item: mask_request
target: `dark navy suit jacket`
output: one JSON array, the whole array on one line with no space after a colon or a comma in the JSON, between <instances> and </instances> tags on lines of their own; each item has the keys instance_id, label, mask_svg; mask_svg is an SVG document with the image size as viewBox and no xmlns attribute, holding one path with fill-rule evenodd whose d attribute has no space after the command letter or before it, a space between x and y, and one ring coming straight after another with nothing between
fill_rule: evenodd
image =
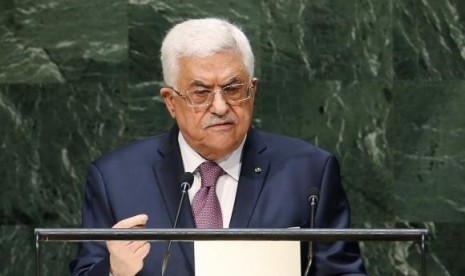
<instances>
[{"instance_id":1,"label":"dark navy suit jacket","mask_svg":"<svg viewBox=\"0 0 465 276\"><path fill-rule=\"evenodd\" d=\"M310 215L308 200L308 189L313 186L320 188L320 198L317 210L315 228L345 228L349 226L350 214L347 198L340 182L339 167L335 157L305 142L291 138L250 129L243 150L242 165L230 228L275 228L308 227ZM104 155L89 166L82 213L82 228L109 228L120 220L143 213L148 215L147 228L172 228L181 195L179 180L184 171L178 141L178 128L174 127L169 133L133 143ZM336 275L365 274L357 243L336 242L336 243L315 243L315 259L311 275ZM105 276L109 274L109 255L104 242L85 242L80 245L78 257L71 264L72 275L92 275ZM167 275L194 275L194 256L192 243L173 243L170 264L167 270ZM151 251L144 261L144 267L138 275L160 275L162 259L167 246L165 242L151 243ZM179 222L178 228L195 228L189 200L185 200ZM306 255L304 247L302 257L305 263ZM260 172L254 169L261 168Z\"/></svg>"}]
</instances>

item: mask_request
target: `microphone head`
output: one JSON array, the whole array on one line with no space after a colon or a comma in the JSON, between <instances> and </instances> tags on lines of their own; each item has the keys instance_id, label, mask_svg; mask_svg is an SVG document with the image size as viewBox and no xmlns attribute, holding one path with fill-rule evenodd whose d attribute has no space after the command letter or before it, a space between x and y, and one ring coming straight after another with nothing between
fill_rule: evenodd
<instances>
[{"instance_id":1,"label":"microphone head","mask_svg":"<svg viewBox=\"0 0 465 276\"><path fill-rule=\"evenodd\" d=\"M181 188L184 190L189 190L191 187L194 180L194 176L193 173L189 172L185 172L181 177L180 181L181 183Z\"/></svg>"},{"instance_id":2,"label":"microphone head","mask_svg":"<svg viewBox=\"0 0 465 276\"><path fill-rule=\"evenodd\" d=\"M312 186L313 187L310 187L309 191L309 195L308 199L310 202L311 198L316 198L318 201L320 193L320 189L316 187Z\"/></svg>"}]
</instances>

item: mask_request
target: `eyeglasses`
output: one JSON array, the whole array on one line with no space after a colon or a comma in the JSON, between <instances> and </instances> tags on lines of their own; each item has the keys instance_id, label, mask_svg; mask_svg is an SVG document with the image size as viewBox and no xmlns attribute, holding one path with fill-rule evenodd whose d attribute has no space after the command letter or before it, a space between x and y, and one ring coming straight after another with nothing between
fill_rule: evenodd
<instances>
[{"instance_id":1,"label":"eyeglasses","mask_svg":"<svg viewBox=\"0 0 465 276\"><path fill-rule=\"evenodd\" d=\"M252 94L253 83L251 82L247 85L244 83L231 84L215 90L202 87L196 88L192 90L188 90L183 94L179 92L172 87L168 87L171 89L179 96L185 100L188 106L199 108L206 108L212 103L214 98L214 94L221 93L225 99L227 103L232 105L237 104L250 98Z\"/></svg>"}]
</instances>

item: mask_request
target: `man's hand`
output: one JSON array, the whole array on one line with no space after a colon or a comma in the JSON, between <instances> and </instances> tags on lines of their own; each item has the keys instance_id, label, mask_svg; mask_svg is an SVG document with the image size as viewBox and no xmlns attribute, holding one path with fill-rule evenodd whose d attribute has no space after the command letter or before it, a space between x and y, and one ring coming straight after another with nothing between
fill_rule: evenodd
<instances>
[{"instance_id":1,"label":"man's hand","mask_svg":"<svg viewBox=\"0 0 465 276\"><path fill-rule=\"evenodd\" d=\"M115 276L133 276L141 270L143 266L143 260L149 252L150 248L149 242L145 241L106 241L107 247L110 253L110 272ZM141 214L120 221L111 228L139 228L144 227L148 219L147 215Z\"/></svg>"}]
</instances>

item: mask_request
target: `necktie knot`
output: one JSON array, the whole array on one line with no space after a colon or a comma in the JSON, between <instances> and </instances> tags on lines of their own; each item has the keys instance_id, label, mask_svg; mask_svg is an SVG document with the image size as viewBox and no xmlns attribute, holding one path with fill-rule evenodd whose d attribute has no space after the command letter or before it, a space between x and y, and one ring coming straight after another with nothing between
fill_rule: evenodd
<instances>
[{"instance_id":1,"label":"necktie knot","mask_svg":"<svg viewBox=\"0 0 465 276\"><path fill-rule=\"evenodd\" d=\"M222 168L216 163L212 161L205 161L199 166L199 170L202 182L202 186L210 187L215 186L218 179L224 172Z\"/></svg>"}]
</instances>

